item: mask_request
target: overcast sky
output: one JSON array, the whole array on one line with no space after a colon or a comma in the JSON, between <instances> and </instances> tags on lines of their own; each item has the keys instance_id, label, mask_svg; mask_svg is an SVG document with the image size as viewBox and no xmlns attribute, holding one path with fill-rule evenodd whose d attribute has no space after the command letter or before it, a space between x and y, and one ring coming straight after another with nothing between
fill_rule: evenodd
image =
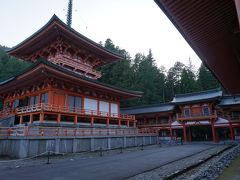
<instances>
[{"instance_id":1,"label":"overcast sky","mask_svg":"<svg viewBox=\"0 0 240 180\"><path fill-rule=\"evenodd\" d=\"M115 44L128 51L132 57L138 52L147 54L149 49L151 48L158 66L164 65L168 70L176 61L180 61L188 65L189 57L196 68L200 65L201 61L160 9L153 0L73 0L73 22L72 27L82 34L96 42L104 41L109 37ZM1 0L0 7L1 26L0 31L0 44L11 47L16 45L45 25L54 13L62 20L66 23L66 17L68 0Z\"/></svg>"}]
</instances>

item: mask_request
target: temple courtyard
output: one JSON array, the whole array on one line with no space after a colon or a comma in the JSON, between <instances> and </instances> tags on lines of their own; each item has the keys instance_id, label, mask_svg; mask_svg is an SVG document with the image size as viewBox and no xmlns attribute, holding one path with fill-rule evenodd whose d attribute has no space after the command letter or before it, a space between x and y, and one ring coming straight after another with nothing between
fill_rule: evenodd
<instances>
[{"instance_id":1,"label":"temple courtyard","mask_svg":"<svg viewBox=\"0 0 240 180\"><path fill-rule=\"evenodd\" d=\"M186 166L191 165L192 161L196 161L199 162L210 155L211 155L229 147L231 145L222 144L222 145L211 143L193 143L195 144L175 145L157 145L125 149L121 153L121 149L105 152L81 153L54 157L50 157L50 164L47 164L47 157L44 157L22 161L9 161L6 163L3 158L0 163L0 167L1 179L11 180L18 179L24 180L27 179L52 179L56 180L69 179L73 180L76 179L102 179L106 180L117 179L146 179L151 172L150 179L156 179L156 173L159 177L158 178L164 177L177 171Z\"/></svg>"}]
</instances>

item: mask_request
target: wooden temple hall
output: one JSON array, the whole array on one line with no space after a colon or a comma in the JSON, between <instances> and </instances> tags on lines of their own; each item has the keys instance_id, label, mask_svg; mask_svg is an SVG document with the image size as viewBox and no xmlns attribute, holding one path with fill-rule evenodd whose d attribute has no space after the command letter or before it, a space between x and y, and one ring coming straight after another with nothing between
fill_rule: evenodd
<instances>
[{"instance_id":1,"label":"wooden temple hall","mask_svg":"<svg viewBox=\"0 0 240 180\"><path fill-rule=\"evenodd\" d=\"M5 81L0 83L0 95L4 100L4 109L0 112L1 125L7 125L11 126L16 125L38 124L51 126L62 125L75 125L93 127L135 127L136 124L135 115L120 114L120 100L139 97L143 94L139 92L130 91L105 84L97 80L102 74L95 69L101 66L124 59L123 57L106 49L100 45L85 37L60 20L55 14L42 28L25 40L8 51L8 54L29 62L34 63L23 72Z\"/></svg>"},{"instance_id":2,"label":"wooden temple hall","mask_svg":"<svg viewBox=\"0 0 240 180\"><path fill-rule=\"evenodd\" d=\"M240 96L235 96L223 95L222 91L218 89L211 90L186 94L175 95L174 99L171 102L146 106L134 107L122 109L122 112L135 115L137 120L137 125L140 129L147 130L145 129L158 131L161 140L168 140L180 138L186 142L197 141L212 141L217 142L221 140L240 140Z\"/></svg>"}]
</instances>

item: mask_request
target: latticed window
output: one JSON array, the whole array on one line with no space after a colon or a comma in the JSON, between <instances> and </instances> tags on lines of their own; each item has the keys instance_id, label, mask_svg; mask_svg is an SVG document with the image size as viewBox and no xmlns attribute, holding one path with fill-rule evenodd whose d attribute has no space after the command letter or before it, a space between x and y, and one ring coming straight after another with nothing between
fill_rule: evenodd
<instances>
[{"instance_id":1,"label":"latticed window","mask_svg":"<svg viewBox=\"0 0 240 180\"><path fill-rule=\"evenodd\" d=\"M206 116L210 115L209 108L208 106L203 106L203 115Z\"/></svg>"},{"instance_id":2,"label":"latticed window","mask_svg":"<svg viewBox=\"0 0 240 180\"><path fill-rule=\"evenodd\" d=\"M30 98L30 102L29 105L34 105L38 103L38 96L31 96Z\"/></svg>"},{"instance_id":3,"label":"latticed window","mask_svg":"<svg viewBox=\"0 0 240 180\"><path fill-rule=\"evenodd\" d=\"M45 94L41 94L41 103L48 103L48 93L43 93Z\"/></svg>"},{"instance_id":4,"label":"latticed window","mask_svg":"<svg viewBox=\"0 0 240 180\"><path fill-rule=\"evenodd\" d=\"M190 117L190 108L184 108L184 117Z\"/></svg>"},{"instance_id":5,"label":"latticed window","mask_svg":"<svg viewBox=\"0 0 240 180\"><path fill-rule=\"evenodd\" d=\"M69 96L68 99L68 107L71 108L82 108L82 98L77 96Z\"/></svg>"},{"instance_id":6,"label":"latticed window","mask_svg":"<svg viewBox=\"0 0 240 180\"><path fill-rule=\"evenodd\" d=\"M15 99L12 103L12 108L14 109L18 107L19 105L19 99Z\"/></svg>"},{"instance_id":7,"label":"latticed window","mask_svg":"<svg viewBox=\"0 0 240 180\"><path fill-rule=\"evenodd\" d=\"M232 119L240 119L240 111L233 111L232 114Z\"/></svg>"}]
</instances>

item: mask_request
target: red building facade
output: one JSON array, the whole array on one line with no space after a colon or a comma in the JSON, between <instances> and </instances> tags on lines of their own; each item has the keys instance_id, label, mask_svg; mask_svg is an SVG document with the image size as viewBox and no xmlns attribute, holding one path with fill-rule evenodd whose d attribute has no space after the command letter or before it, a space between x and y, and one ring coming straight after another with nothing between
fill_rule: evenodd
<instances>
[{"instance_id":1,"label":"red building facade","mask_svg":"<svg viewBox=\"0 0 240 180\"><path fill-rule=\"evenodd\" d=\"M52 125L75 125L94 127L135 127L136 123L135 116L122 114L120 112L120 100L124 99L140 97L142 93L140 92L130 91L105 84L97 80L102 74L96 70L97 67L123 59L123 57L108 50L80 34L70 27L61 21L58 17L54 15L49 22L38 31L21 43L8 51L10 55L20 58L26 61L33 62L33 64L23 72L1 83L0 90L0 95L4 100L4 108L0 114L3 123L8 121L8 117L14 117L12 122L7 125L39 124Z\"/></svg>"},{"instance_id":2,"label":"red building facade","mask_svg":"<svg viewBox=\"0 0 240 180\"><path fill-rule=\"evenodd\" d=\"M238 96L226 96L218 89L206 91L186 94L176 95L175 96L172 102L164 104L160 104L138 107L127 108L122 110L124 112L135 115L138 121L137 126L141 129L145 130L149 129L158 131L161 140L168 140L182 138L185 142L198 141L212 141L217 142L223 140L238 140L240 136L240 101Z\"/></svg>"}]
</instances>

